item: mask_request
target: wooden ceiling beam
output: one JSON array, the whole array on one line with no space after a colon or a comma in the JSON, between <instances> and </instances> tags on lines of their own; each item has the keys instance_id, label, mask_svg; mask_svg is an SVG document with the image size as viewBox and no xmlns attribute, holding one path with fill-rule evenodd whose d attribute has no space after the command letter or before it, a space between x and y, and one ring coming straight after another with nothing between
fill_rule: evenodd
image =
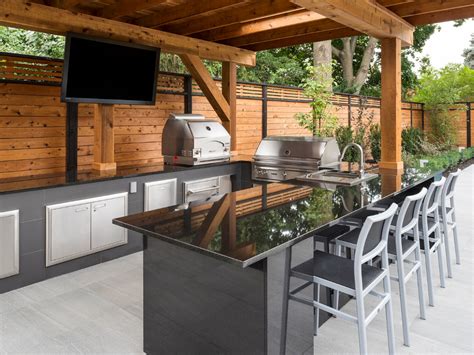
<instances>
[{"instance_id":1,"label":"wooden ceiling beam","mask_svg":"<svg viewBox=\"0 0 474 355\"><path fill-rule=\"evenodd\" d=\"M192 76L201 89L211 105L218 115L221 120L225 123L231 121L231 111L229 103L219 88L200 58L198 56L185 54L179 56Z\"/></svg>"},{"instance_id":2,"label":"wooden ceiling beam","mask_svg":"<svg viewBox=\"0 0 474 355\"><path fill-rule=\"evenodd\" d=\"M250 34L245 36L241 36L227 40L224 40L223 43L230 44L240 47L246 47L254 44L300 36L322 32L330 31L347 27L330 19L324 18L324 19L300 23L290 26L286 26L273 29L273 30Z\"/></svg>"},{"instance_id":3,"label":"wooden ceiling beam","mask_svg":"<svg viewBox=\"0 0 474 355\"><path fill-rule=\"evenodd\" d=\"M405 18L410 16L414 16L442 11L448 11L473 6L473 0L418 0L412 3L396 5L390 9L399 16Z\"/></svg>"},{"instance_id":4,"label":"wooden ceiling beam","mask_svg":"<svg viewBox=\"0 0 474 355\"><path fill-rule=\"evenodd\" d=\"M419 26L423 25L436 23L456 20L474 18L474 4L473 6L460 8L439 12L425 14L412 16L406 18L408 22L415 26Z\"/></svg>"},{"instance_id":5,"label":"wooden ceiling beam","mask_svg":"<svg viewBox=\"0 0 474 355\"><path fill-rule=\"evenodd\" d=\"M259 19L276 15L277 14L295 11L299 8L287 0L255 0L240 8L216 12L205 16L196 21L188 22L184 25L182 24L171 24L160 27L162 30L183 35L188 35L204 31L237 23Z\"/></svg>"},{"instance_id":6,"label":"wooden ceiling beam","mask_svg":"<svg viewBox=\"0 0 474 355\"><path fill-rule=\"evenodd\" d=\"M80 5L83 0L52 0L55 4L54 6L64 9L71 10L73 10L76 6Z\"/></svg>"},{"instance_id":7,"label":"wooden ceiling beam","mask_svg":"<svg viewBox=\"0 0 474 355\"><path fill-rule=\"evenodd\" d=\"M413 35L414 27L396 14L372 0L360 0L356 1L338 0L289 0L292 2L309 10L314 11L334 20L344 25L377 38L400 38L405 45L411 45L413 42Z\"/></svg>"},{"instance_id":8,"label":"wooden ceiling beam","mask_svg":"<svg viewBox=\"0 0 474 355\"><path fill-rule=\"evenodd\" d=\"M319 20L325 18L323 16L311 11L301 10L300 11L260 20L247 22L240 24L235 24L195 34L194 37L213 41L221 41L233 38L261 33L267 31L271 31L276 29Z\"/></svg>"},{"instance_id":9,"label":"wooden ceiling beam","mask_svg":"<svg viewBox=\"0 0 474 355\"><path fill-rule=\"evenodd\" d=\"M286 37L282 39L269 40L265 42L257 43L249 45L242 47L254 51L258 51L276 48L282 48L286 47L300 44L305 43L309 43L322 41L353 36L361 35L362 34L358 31L347 27L343 27L330 30L304 34L300 35Z\"/></svg>"},{"instance_id":10,"label":"wooden ceiling beam","mask_svg":"<svg viewBox=\"0 0 474 355\"><path fill-rule=\"evenodd\" d=\"M211 12L240 4L250 0L241 1L243 0L215 0L211 1L191 0L191 1L175 6L171 7L165 11L156 12L156 13L136 19L134 23L141 26L153 28L157 28L160 26L174 22L178 20L191 18L195 16Z\"/></svg>"},{"instance_id":11,"label":"wooden ceiling beam","mask_svg":"<svg viewBox=\"0 0 474 355\"><path fill-rule=\"evenodd\" d=\"M233 38L255 34L266 31L271 31L281 27L291 26L319 20L324 18L324 16L302 8L301 10L260 20L252 21L241 23L236 23L231 25L193 34L193 37L199 38L212 41L221 41ZM416 0L380 0L379 3L384 6L389 7L401 4L409 3Z\"/></svg>"},{"instance_id":12,"label":"wooden ceiling beam","mask_svg":"<svg viewBox=\"0 0 474 355\"><path fill-rule=\"evenodd\" d=\"M255 53L245 50L211 42L146 28L126 23L60 9L53 7L37 4L22 0L1 0L0 5L0 25L23 28L37 31L63 35L69 32L74 32L99 37L162 48L163 51L179 54L189 54L212 60L223 61L228 61L243 65L254 66L256 59Z\"/></svg>"},{"instance_id":13,"label":"wooden ceiling beam","mask_svg":"<svg viewBox=\"0 0 474 355\"><path fill-rule=\"evenodd\" d=\"M148 10L149 9L165 3L169 2L169 0L120 0L115 3L111 5L105 7L96 12L96 16L112 19L116 19L124 16L131 15L138 11Z\"/></svg>"}]
</instances>

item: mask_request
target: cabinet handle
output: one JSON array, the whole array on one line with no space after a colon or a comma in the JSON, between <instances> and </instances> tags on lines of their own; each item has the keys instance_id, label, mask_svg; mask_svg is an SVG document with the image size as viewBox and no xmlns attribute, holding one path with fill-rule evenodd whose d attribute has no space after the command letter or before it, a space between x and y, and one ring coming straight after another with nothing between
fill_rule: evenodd
<instances>
[{"instance_id":1,"label":"cabinet handle","mask_svg":"<svg viewBox=\"0 0 474 355\"><path fill-rule=\"evenodd\" d=\"M102 203L104 204L95 205L94 207L94 211L97 211L98 209L106 207L106 203Z\"/></svg>"},{"instance_id":2,"label":"cabinet handle","mask_svg":"<svg viewBox=\"0 0 474 355\"><path fill-rule=\"evenodd\" d=\"M191 189L189 189L187 193L188 195L195 194L199 193L206 192L218 189L221 187L219 186L211 186L213 187L204 188L195 190Z\"/></svg>"},{"instance_id":3,"label":"cabinet handle","mask_svg":"<svg viewBox=\"0 0 474 355\"><path fill-rule=\"evenodd\" d=\"M88 207L81 207L83 208L78 208L74 211L78 213L79 212L87 211L88 209Z\"/></svg>"}]
</instances>

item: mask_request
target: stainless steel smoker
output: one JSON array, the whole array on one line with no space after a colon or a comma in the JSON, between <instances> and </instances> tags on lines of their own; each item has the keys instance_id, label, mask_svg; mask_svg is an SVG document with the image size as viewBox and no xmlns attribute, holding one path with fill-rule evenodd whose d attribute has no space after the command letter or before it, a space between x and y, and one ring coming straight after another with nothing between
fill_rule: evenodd
<instances>
[{"instance_id":1,"label":"stainless steel smoker","mask_svg":"<svg viewBox=\"0 0 474 355\"><path fill-rule=\"evenodd\" d=\"M219 122L206 119L203 115L195 114L177 114L173 113L169 117L164 126L162 140L162 152L165 164L182 165L190 166L230 161L230 136L227 131Z\"/></svg>"}]
</instances>

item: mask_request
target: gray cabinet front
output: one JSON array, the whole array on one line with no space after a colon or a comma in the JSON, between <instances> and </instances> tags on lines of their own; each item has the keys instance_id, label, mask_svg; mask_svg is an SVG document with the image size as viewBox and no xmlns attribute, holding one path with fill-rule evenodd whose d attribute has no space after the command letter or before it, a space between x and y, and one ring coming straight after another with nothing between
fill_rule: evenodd
<instances>
[{"instance_id":1,"label":"gray cabinet front","mask_svg":"<svg viewBox=\"0 0 474 355\"><path fill-rule=\"evenodd\" d=\"M8 277L19 273L19 210L14 211L0 212L0 279Z\"/></svg>"},{"instance_id":2,"label":"gray cabinet front","mask_svg":"<svg viewBox=\"0 0 474 355\"><path fill-rule=\"evenodd\" d=\"M91 246L90 231L90 203L54 209L50 213L50 242L49 244L50 260L53 264L59 262L79 256L90 250Z\"/></svg>"}]
</instances>

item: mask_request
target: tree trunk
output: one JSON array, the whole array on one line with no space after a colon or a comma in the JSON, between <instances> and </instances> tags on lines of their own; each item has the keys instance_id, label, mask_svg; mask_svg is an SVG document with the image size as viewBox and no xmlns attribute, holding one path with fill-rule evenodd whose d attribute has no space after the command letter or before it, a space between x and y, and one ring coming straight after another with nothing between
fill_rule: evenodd
<instances>
[{"instance_id":1,"label":"tree trunk","mask_svg":"<svg viewBox=\"0 0 474 355\"><path fill-rule=\"evenodd\" d=\"M313 43L313 64L315 67L319 65L331 65L332 59L332 49L331 40L327 40L329 41L325 41L317 42ZM326 72L328 85L327 90L332 92L332 74L331 70Z\"/></svg>"},{"instance_id":2,"label":"tree trunk","mask_svg":"<svg viewBox=\"0 0 474 355\"><path fill-rule=\"evenodd\" d=\"M354 53L355 53L358 36L342 38L343 47L340 49L332 47L332 52L338 59L341 65L343 73L343 78L347 89L349 89L355 94L359 94L361 89L367 78L370 65L374 56L377 40L376 38L370 38L364 51L360 66L355 75L354 74Z\"/></svg>"},{"instance_id":3,"label":"tree trunk","mask_svg":"<svg viewBox=\"0 0 474 355\"><path fill-rule=\"evenodd\" d=\"M364 51L363 57L359 68L353 82L353 86L356 94L359 94L362 86L365 82L367 80L370 64L374 56L376 44L378 39L371 37Z\"/></svg>"}]
</instances>

